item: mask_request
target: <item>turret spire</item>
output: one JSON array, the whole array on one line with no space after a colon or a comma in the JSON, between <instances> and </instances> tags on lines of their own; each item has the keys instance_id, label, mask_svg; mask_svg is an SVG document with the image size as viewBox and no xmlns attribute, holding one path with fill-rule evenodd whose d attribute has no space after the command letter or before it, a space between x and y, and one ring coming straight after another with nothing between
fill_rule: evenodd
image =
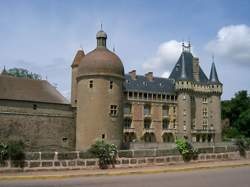
<instances>
[{"instance_id":1,"label":"turret spire","mask_svg":"<svg viewBox=\"0 0 250 187\"><path fill-rule=\"evenodd\" d=\"M212 83L220 83L218 77L215 65L214 60L214 55L213 58L212 56L213 60L210 73L210 77L209 81Z\"/></svg>"}]
</instances>

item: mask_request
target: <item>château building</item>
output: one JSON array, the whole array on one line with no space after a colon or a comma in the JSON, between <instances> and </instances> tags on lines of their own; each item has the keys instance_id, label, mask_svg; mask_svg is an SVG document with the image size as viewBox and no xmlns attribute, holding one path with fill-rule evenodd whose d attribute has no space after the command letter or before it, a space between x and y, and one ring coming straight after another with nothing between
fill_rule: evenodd
<instances>
[{"instance_id":1,"label":"ch\u00e2teau building","mask_svg":"<svg viewBox=\"0 0 250 187\"><path fill-rule=\"evenodd\" d=\"M78 50L71 66L72 70L71 99L69 103L47 80L34 80L9 76L4 69L0 77L0 142L11 140L23 140L27 150L81 150L86 149L98 139L102 139L120 146L134 142L151 143L172 143L178 138L185 138L192 142L221 142L221 114L220 97L222 93L222 83L219 81L214 62L213 61L209 79L200 67L199 58L193 56L190 44L188 46L182 45L183 50L171 73L169 78L154 77L153 72L149 72L144 75L137 75L135 69L125 75L123 64L119 57L106 47L107 34L102 30L96 34L97 47L86 55L82 49Z\"/></svg>"}]
</instances>

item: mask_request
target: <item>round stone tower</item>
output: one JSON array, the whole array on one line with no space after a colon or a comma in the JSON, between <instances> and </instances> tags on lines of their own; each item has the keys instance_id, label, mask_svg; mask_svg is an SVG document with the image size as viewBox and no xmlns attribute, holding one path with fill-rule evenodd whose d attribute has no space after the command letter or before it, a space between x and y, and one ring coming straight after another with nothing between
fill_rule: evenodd
<instances>
[{"instance_id":1,"label":"round stone tower","mask_svg":"<svg viewBox=\"0 0 250 187\"><path fill-rule=\"evenodd\" d=\"M108 142L116 144L119 148L122 142L123 125L123 92L124 68L120 58L115 54L107 49L106 44L107 34L101 30L96 34L97 44L97 48L88 53L81 61L78 68L77 83L77 97L76 132L76 150L81 150L86 149L95 142L96 139L103 139Z\"/></svg>"}]
</instances>

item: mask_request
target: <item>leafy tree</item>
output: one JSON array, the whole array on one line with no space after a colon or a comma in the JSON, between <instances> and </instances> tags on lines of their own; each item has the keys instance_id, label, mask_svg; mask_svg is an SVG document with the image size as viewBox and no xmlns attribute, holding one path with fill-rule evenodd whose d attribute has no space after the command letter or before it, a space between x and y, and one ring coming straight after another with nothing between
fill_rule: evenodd
<instances>
[{"instance_id":1,"label":"leafy tree","mask_svg":"<svg viewBox=\"0 0 250 187\"><path fill-rule=\"evenodd\" d=\"M237 138L242 136L249 137L250 137L250 98L248 95L247 91L243 90L235 94L235 97L228 101L223 101L222 104L222 118L224 119L228 118L230 122L230 126L225 129L223 129L223 133L224 137L229 138Z\"/></svg>"},{"instance_id":2,"label":"leafy tree","mask_svg":"<svg viewBox=\"0 0 250 187\"><path fill-rule=\"evenodd\" d=\"M28 71L28 70L21 68L14 68L10 69L6 71L8 75L16 77L22 77L30 79L39 80L41 79L41 75L34 73Z\"/></svg>"}]
</instances>

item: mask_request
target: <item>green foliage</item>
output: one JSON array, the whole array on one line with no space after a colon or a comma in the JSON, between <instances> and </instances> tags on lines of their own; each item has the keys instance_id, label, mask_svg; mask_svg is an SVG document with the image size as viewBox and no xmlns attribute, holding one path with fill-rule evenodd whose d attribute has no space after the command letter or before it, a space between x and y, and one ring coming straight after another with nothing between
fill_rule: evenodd
<instances>
[{"instance_id":1,"label":"green foliage","mask_svg":"<svg viewBox=\"0 0 250 187\"><path fill-rule=\"evenodd\" d=\"M41 75L34 73L28 71L28 70L20 68L14 68L7 70L7 74L11 76L17 77L21 77L30 79L39 80L41 79Z\"/></svg>"},{"instance_id":2,"label":"green foliage","mask_svg":"<svg viewBox=\"0 0 250 187\"><path fill-rule=\"evenodd\" d=\"M184 161L189 161L193 159L197 159L198 155L198 150L193 148L192 144L187 141L188 140L182 139L177 139L176 141L176 145L178 150L182 156Z\"/></svg>"},{"instance_id":3,"label":"green foliage","mask_svg":"<svg viewBox=\"0 0 250 187\"><path fill-rule=\"evenodd\" d=\"M224 138L237 138L241 136L248 137L250 137L250 98L248 95L247 91L243 90L235 94L235 97L228 101L223 101L222 104L222 118L224 119L228 118L230 122L230 126L225 129L223 129L223 134Z\"/></svg>"},{"instance_id":4,"label":"green foliage","mask_svg":"<svg viewBox=\"0 0 250 187\"><path fill-rule=\"evenodd\" d=\"M236 145L237 145L241 156L245 157L246 155L246 150L249 150L250 148L250 139L248 138L240 138L236 140Z\"/></svg>"},{"instance_id":5,"label":"green foliage","mask_svg":"<svg viewBox=\"0 0 250 187\"><path fill-rule=\"evenodd\" d=\"M25 154L24 151L24 145L22 141L11 141L6 144L2 143L0 143L0 163L4 163L5 161L9 159L14 166L15 167L23 167L24 165Z\"/></svg>"},{"instance_id":6,"label":"green foliage","mask_svg":"<svg viewBox=\"0 0 250 187\"><path fill-rule=\"evenodd\" d=\"M8 145L3 143L0 143L0 164L5 162L8 158Z\"/></svg>"},{"instance_id":7,"label":"green foliage","mask_svg":"<svg viewBox=\"0 0 250 187\"><path fill-rule=\"evenodd\" d=\"M108 165L112 165L114 167L116 160L116 156L117 158L118 151L117 147L113 144L106 143L104 140L97 140L91 147L89 150L90 153L96 156L99 160L99 167L102 169L107 169L108 167Z\"/></svg>"}]
</instances>

